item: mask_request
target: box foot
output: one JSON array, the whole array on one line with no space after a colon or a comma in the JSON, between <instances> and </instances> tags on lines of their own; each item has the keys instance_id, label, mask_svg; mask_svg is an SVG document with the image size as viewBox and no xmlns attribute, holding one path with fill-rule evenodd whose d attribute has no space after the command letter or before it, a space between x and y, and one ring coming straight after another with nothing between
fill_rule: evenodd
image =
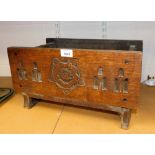
<instances>
[{"instance_id":1,"label":"box foot","mask_svg":"<svg viewBox=\"0 0 155 155\"><path fill-rule=\"evenodd\" d=\"M126 108L122 108L121 112L120 116L121 114L121 128L126 129L128 129L131 117L131 109Z\"/></svg>"},{"instance_id":2,"label":"box foot","mask_svg":"<svg viewBox=\"0 0 155 155\"><path fill-rule=\"evenodd\" d=\"M37 105L38 100L30 97L25 93L22 93L22 94L24 98L24 107L28 109L31 109L36 103Z\"/></svg>"}]
</instances>

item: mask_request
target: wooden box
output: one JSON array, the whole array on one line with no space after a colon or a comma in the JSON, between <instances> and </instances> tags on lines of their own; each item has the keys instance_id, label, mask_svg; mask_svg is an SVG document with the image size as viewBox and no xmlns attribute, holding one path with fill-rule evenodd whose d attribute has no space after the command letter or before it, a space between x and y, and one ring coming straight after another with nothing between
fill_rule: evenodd
<instances>
[{"instance_id":1,"label":"wooden box","mask_svg":"<svg viewBox=\"0 0 155 155\"><path fill-rule=\"evenodd\" d=\"M14 89L18 93L22 93L24 97L24 107L31 108L39 99L57 102L95 108L109 110L119 113L121 117L121 128L127 129L129 124L131 112L132 109L136 109L138 105L138 98L140 89L142 54L142 41L126 40L104 40L84 39L80 39L46 38L46 45L41 45L37 47L9 47L8 52Z\"/></svg>"}]
</instances>

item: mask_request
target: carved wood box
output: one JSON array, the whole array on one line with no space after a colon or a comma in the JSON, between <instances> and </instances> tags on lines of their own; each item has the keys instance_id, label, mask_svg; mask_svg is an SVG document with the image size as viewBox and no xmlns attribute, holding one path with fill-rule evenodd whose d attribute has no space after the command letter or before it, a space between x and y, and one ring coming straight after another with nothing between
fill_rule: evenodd
<instances>
[{"instance_id":1,"label":"carved wood box","mask_svg":"<svg viewBox=\"0 0 155 155\"><path fill-rule=\"evenodd\" d=\"M8 53L14 89L18 93L22 93L24 97L24 107L31 108L39 99L44 100L76 105L100 109L110 110L119 113L121 117L121 127L127 130L130 119L131 110L138 108L138 98L140 89L142 54L142 41L128 40L110 40L80 39L46 38L46 45L41 45L37 47L8 47Z\"/></svg>"}]
</instances>

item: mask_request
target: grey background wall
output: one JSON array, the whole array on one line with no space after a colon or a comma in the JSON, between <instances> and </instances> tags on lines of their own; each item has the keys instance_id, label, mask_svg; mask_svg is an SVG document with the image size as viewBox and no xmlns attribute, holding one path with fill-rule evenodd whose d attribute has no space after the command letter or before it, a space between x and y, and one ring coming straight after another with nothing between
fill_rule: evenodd
<instances>
[{"instance_id":1,"label":"grey background wall","mask_svg":"<svg viewBox=\"0 0 155 155\"><path fill-rule=\"evenodd\" d=\"M155 54L155 22L0 22L0 76L11 76L7 54L7 47L12 46L36 46L45 43L45 38L49 37L80 38L94 38L99 39L103 38L108 39L138 39L143 40L144 46L143 58L142 73L142 81L146 78L148 74L155 75L155 60L154 62Z\"/></svg>"}]
</instances>

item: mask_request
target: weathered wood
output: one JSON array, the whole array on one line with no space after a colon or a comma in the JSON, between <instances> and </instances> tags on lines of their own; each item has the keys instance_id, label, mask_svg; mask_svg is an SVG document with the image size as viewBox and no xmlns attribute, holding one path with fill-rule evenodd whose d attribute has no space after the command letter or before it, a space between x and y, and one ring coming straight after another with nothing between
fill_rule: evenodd
<instances>
[{"instance_id":1,"label":"weathered wood","mask_svg":"<svg viewBox=\"0 0 155 155\"><path fill-rule=\"evenodd\" d=\"M126 108L122 108L121 115L121 127L124 129L128 129L131 116L131 110Z\"/></svg>"},{"instance_id":2,"label":"weathered wood","mask_svg":"<svg viewBox=\"0 0 155 155\"><path fill-rule=\"evenodd\" d=\"M22 94L24 98L24 107L28 109L32 108L36 103L37 105L38 100L27 95L26 93L22 92Z\"/></svg>"},{"instance_id":3,"label":"weathered wood","mask_svg":"<svg viewBox=\"0 0 155 155\"><path fill-rule=\"evenodd\" d=\"M104 40L87 40L55 39L53 40L57 42L52 44L47 38L48 46L33 47L12 47L8 48L8 52L12 76L13 84L16 92L23 92L25 100L25 107L32 107L33 103L33 99L40 99L83 106L86 107L90 107L115 111L121 114L123 122L129 122L125 116L129 114L126 112L122 113L122 107L128 109L136 109L138 106L138 98L140 90L142 52L137 50L141 49L142 41L125 42L124 48L120 40L118 46L116 43L112 46L115 50L108 50L103 48L109 48L113 42L103 46ZM74 47L73 52L73 57L61 57L60 50L65 47L70 48ZM129 48L134 42L136 46L134 51L130 49L126 50L116 50L117 49L124 49ZM122 127L127 126L123 123ZM107 39L104 43L108 43ZM94 47L92 48L92 42ZM91 47L92 49L86 49Z\"/></svg>"}]
</instances>

